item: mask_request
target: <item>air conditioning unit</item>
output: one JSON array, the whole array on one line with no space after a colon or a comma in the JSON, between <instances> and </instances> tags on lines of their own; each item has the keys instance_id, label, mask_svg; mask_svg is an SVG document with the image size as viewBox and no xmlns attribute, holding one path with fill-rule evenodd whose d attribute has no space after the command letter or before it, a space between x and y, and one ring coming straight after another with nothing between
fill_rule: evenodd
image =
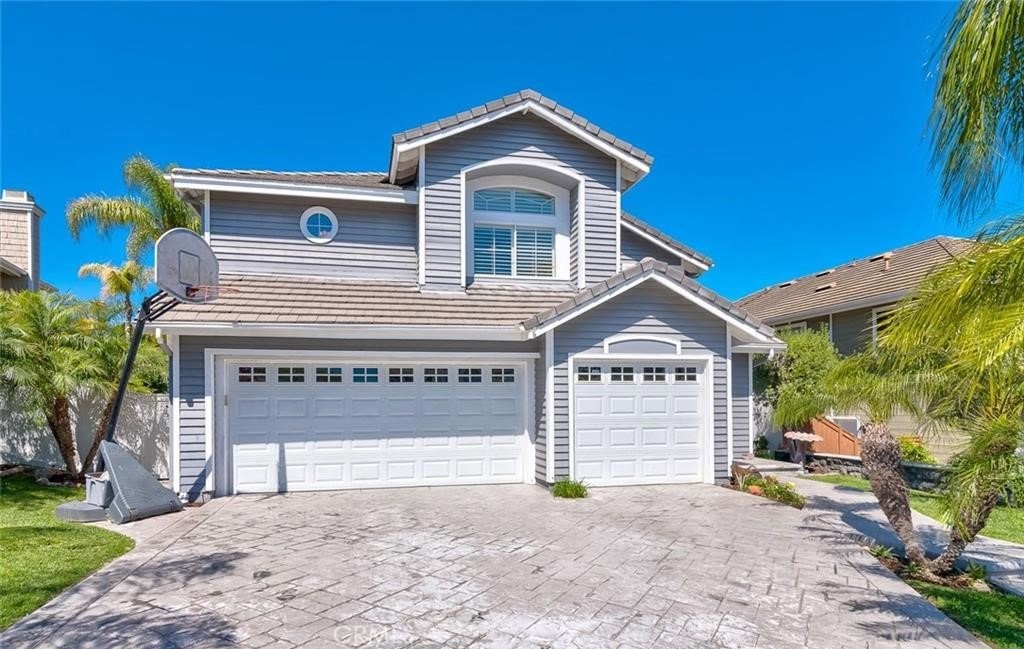
<instances>
[{"instance_id":1,"label":"air conditioning unit","mask_svg":"<svg viewBox=\"0 0 1024 649\"><path fill-rule=\"evenodd\" d=\"M861 424L859 418L854 416L833 416L829 418L839 426L848 432L856 436L859 436L859 431Z\"/></svg>"}]
</instances>

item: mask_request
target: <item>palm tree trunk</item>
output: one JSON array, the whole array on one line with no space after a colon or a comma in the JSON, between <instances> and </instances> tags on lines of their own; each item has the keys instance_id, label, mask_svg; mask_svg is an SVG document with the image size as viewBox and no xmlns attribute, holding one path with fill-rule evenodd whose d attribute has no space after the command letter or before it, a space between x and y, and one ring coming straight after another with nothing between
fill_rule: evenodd
<instances>
[{"instance_id":1,"label":"palm tree trunk","mask_svg":"<svg viewBox=\"0 0 1024 649\"><path fill-rule=\"evenodd\" d=\"M922 546L915 534L909 500L908 488L902 473L900 446L891 433L886 423L870 422L864 426L861 438L861 457L873 491L886 518L904 545L906 559L926 568L928 562Z\"/></svg>"},{"instance_id":2,"label":"palm tree trunk","mask_svg":"<svg viewBox=\"0 0 1024 649\"><path fill-rule=\"evenodd\" d=\"M949 542L941 555L931 563L931 570L939 574L951 572L957 561L967 546L974 541L977 535L984 527L991 513L998 503L999 498L997 493L992 492L983 497L976 507L971 508L966 520L955 522L951 529Z\"/></svg>"},{"instance_id":3,"label":"palm tree trunk","mask_svg":"<svg viewBox=\"0 0 1024 649\"><path fill-rule=\"evenodd\" d=\"M83 461L80 476L83 476L91 467L99 449L101 441L103 441L111 417L117 394L116 389L110 393L102 411L100 418L94 431L94 436L88 452Z\"/></svg>"},{"instance_id":4,"label":"palm tree trunk","mask_svg":"<svg viewBox=\"0 0 1024 649\"><path fill-rule=\"evenodd\" d=\"M130 293L124 296L124 305L123 305L125 320L125 329L126 335L130 340L132 333L133 305L132 303Z\"/></svg>"},{"instance_id":5,"label":"palm tree trunk","mask_svg":"<svg viewBox=\"0 0 1024 649\"><path fill-rule=\"evenodd\" d=\"M47 423L56 441L60 453L68 472L73 473L78 471L74 437L71 424L69 402L67 396L60 396L55 399L51 407L51 412L47 414Z\"/></svg>"}]
</instances>

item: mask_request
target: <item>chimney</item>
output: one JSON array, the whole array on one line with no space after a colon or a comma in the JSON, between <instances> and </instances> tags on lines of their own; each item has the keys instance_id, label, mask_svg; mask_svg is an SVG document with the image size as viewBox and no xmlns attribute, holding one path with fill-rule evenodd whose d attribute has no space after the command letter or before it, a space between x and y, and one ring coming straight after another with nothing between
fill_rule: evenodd
<instances>
[{"instance_id":1,"label":"chimney","mask_svg":"<svg viewBox=\"0 0 1024 649\"><path fill-rule=\"evenodd\" d=\"M0 257L4 261L5 270L0 288L38 290L40 285L39 268L39 220L45 211L37 205L32 195L23 190L3 189L0 193Z\"/></svg>"},{"instance_id":2,"label":"chimney","mask_svg":"<svg viewBox=\"0 0 1024 649\"><path fill-rule=\"evenodd\" d=\"M883 255L884 265L883 272L890 270L891 264L892 253L888 252Z\"/></svg>"}]
</instances>

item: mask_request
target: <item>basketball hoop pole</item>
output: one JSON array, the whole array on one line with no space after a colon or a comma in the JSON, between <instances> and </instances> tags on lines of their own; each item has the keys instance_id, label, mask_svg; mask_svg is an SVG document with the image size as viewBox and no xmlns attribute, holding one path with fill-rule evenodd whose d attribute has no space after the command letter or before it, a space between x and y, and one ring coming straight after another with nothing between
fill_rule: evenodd
<instances>
[{"instance_id":1,"label":"basketball hoop pole","mask_svg":"<svg viewBox=\"0 0 1024 649\"><path fill-rule=\"evenodd\" d=\"M105 434L105 440L109 442L113 441L124 397L127 390L138 349L141 343L146 323L153 317L161 315L180 302L160 290L142 301L133 330L132 336L120 377L117 391ZM102 472L104 468L104 461L101 453L97 461L97 471Z\"/></svg>"}]
</instances>

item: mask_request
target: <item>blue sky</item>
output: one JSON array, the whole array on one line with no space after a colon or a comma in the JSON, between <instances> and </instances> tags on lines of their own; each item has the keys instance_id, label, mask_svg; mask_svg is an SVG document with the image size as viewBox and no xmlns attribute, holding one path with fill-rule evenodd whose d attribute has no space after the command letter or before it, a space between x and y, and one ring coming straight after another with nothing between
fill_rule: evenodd
<instances>
[{"instance_id":1,"label":"blue sky","mask_svg":"<svg viewBox=\"0 0 1024 649\"><path fill-rule=\"evenodd\" d=\"M656 156L651 174L623 197L623 206L716 260L704 280L730 299L801 274L940 234L968 234L937 206L935 177L929 170L925 128L932 88L927 74L937 39L954 5L917 3L595 4L217 4L2 4L0 31L0 185L30 190L44 207L42 277L60 288L92 297L98 285L76 277L77 266L90 261L122 261L123 236L104 241L89 233L76 243L67 234L63 209L70 199L87 192L121 193L120 163L133 153L186 166L312 170L385 170L393 133L526 87L533 87Z\"/></svg>"}]
</instances>

